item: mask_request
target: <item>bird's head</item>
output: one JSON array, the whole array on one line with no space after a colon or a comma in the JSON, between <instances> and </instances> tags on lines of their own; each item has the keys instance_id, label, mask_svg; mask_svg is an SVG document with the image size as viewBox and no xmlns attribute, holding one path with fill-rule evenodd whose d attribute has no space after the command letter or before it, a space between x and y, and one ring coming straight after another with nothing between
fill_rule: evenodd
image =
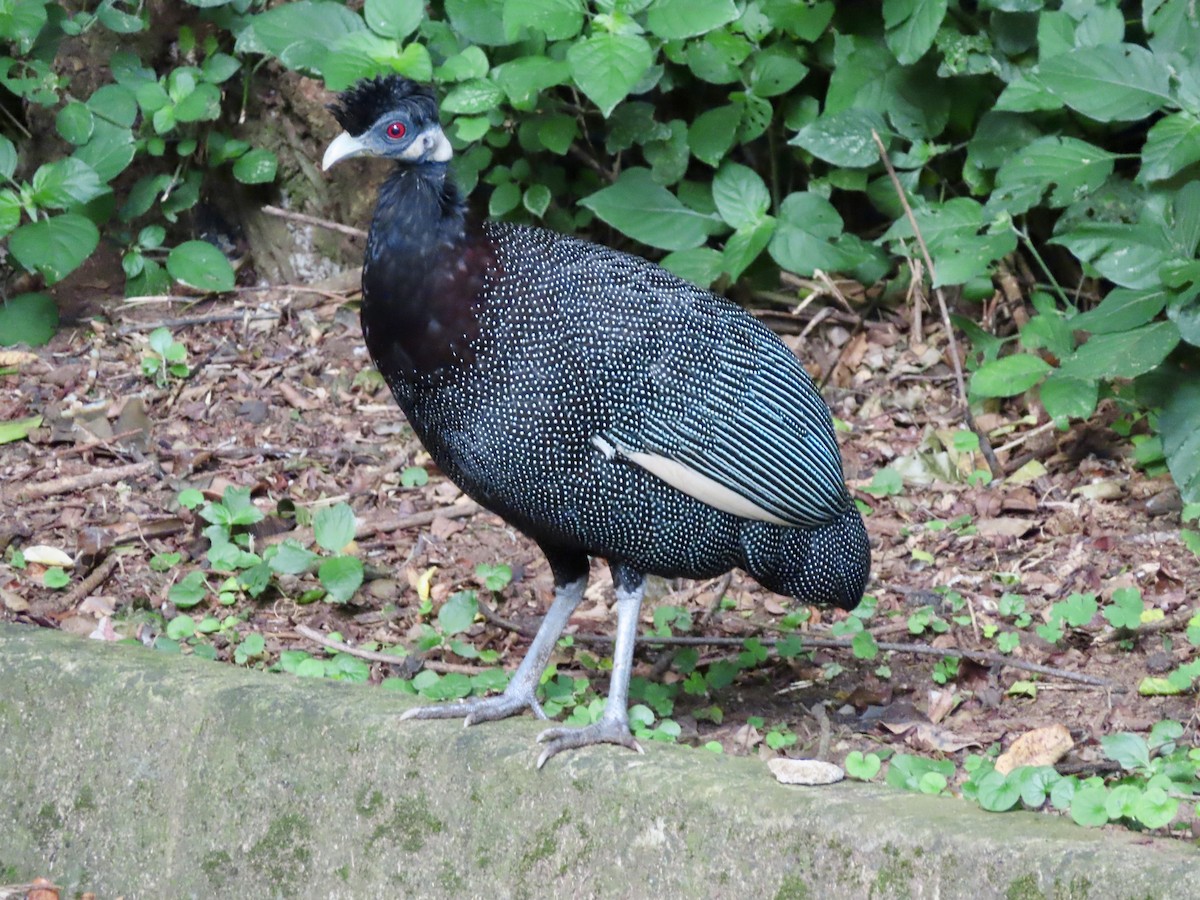
<instances>
[{"instance_id":1,"label":"bird's head","mask_svg":"<svg viewBox=\"0 0 1200 900\"><path fill-rule=\"evenodd\" d=\"M323 157L322 167L325 171L341 160L362 155L380 156L411 165L448 162L452 155L452 149L440 126L436 100L431 88L398 75L388 75L361 81L339 95L336 102L329 107L335 118L345 130L330 143Z\"/></svg>"}]
</instances>

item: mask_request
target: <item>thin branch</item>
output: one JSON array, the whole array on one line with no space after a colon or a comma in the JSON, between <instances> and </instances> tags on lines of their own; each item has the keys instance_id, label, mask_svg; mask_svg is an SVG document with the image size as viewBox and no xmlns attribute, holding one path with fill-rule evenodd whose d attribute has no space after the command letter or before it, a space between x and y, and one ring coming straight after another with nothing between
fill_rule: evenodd
<instances>
[{"instance_id":1,"label":"thin branch","mask_svg":"<svg viewBox=\"0 0 1200 900\"><path fill-rule=\"evenodd\" d=\"M296 632L326 648L367 660L391 665L412 666L415 659L423 667L444 674L448 673L473 675L490 670L484 667L428 660L417 654L402 657L397 655L361 649L332 639L305 625L299 624L293 628Z\"/></svg>"},{"instance_id":2,"label":"thin branch","mask_svg":"<svg viewBox=\"0 0 1200 900\"><path fill-rule=\"evenodd\" d=\"M937 300L948 341L951 359L965 424L979 439L981 451L994 478L1002 478L1005 473L990 445L987 436L975 422L970 409L958 346L944 293L939 287L932 289ZM902 185L887 153L886 148L877 132L872 129L872 134L877 146L880 156L902 205L919 247L932 283L935 279L935 270L932 259Z\"/></svg>"},{"instance_id":3,"label":"thin branch","mask_svg":"<svg viewBox=\"0 0 1200 900\"><path fill-rule=\"evenodd\" d=\"M119 328L117 333L122 336L134 333L154 330L160 327L172 329L230 321L243 322L265 320L278 320L281 315L277 312L262 314L256 314L245 310L241 312L226 313L201 316L161 320L157 322L128 324Z\"/></svg>"},{"instance_id":4,"label":"thin branch","mask_svg":"<svg viewBox=\"0 0 1200 900\"><path fill-rule=\"evenodd\" d=\"M366 238L367 232L358 228L307 215L286 210L270 205L264 205L261 210L266 214L284 219L318 227L348 235L357 238Z\"/></svg>"},{"instance_id":5,"label":"thin branch","mask_svg":"<svg viewBox=\"0 0 1200 900\"><path fill-rule=\"evenodd\" d=\"M152 459L124 466L96 469L79 475L58 478L36 483L13 491L10 496L17 502L27 502L42 499L59 494L82 490L137 477L150 473L157 465Z\"/></svg>"},{"instance_id":6,"label":"thin branch","mask_svg":"<svg viewBox=\"0 0 1200 900\"><path fill-rule=\"evenodd\" d=\"M120 560L116 554L109 556L76 586L70 592L54 602L54 606L61 610L73 609L106 582L116 569Z\"/></svg>"},{"instance_id":7,"label":"thin branch","mask_svg":"<svg viewBox=\"0 0 1200 900\"><path fill-rule=\"evenodd\" d=\"M1108 690L1114 693L1125 693L1127 688L1112 681L1084 674L1016 659L996 652L961 648L939 648L924 644L889 642L877 642L876 646L883 651L938 658L961 657L982 663L1027 671ZM749 636L744 638L730 637L663 637L639 636L636 643L643 646L719 646L742 647L747 639L757 640L764 648L773 648L786 638ZM482 600L478 600L479 611L488 622L526 637L532 637L538 630L501 617ZM803 646L824 649L852 649L852 639L810 637L806 635L798 635ZM578 632L570 637L577 643L592 645L609 645L615 642L611 636Z\"/></svg>"}]
</instances>

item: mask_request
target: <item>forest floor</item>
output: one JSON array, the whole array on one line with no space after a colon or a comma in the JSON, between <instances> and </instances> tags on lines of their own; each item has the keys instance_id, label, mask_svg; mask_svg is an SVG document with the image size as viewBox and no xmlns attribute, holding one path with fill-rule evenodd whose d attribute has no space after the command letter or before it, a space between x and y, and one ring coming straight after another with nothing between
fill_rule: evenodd
<instances>
[{"instance_id":1,"label":"forest floor","mask_svg":"<svg viewBox=\"0 0 1200 900\"><path fill-rule=\"evenodd\" d=\"M0 369L0 422L43 416L27 439L0 445L0 620L32 623L102 640L124 639L262 668L278 667L286 650L331 659L310 632L335 633L355 651L405 647L415 652L393 664L360 658L360 676L406 689L422 658L429 670L479 687L519 662L551 592L548 566L530 541L469 501L433 467L365 356L356 312L339 290L252 292L190 306L116 301L105 324L64 329L36 354L13 354ZM1196 695L1143 696L1138 687L1192 659L1186 624L1199 608L1200 560L1181 541L1178 495L1165 475L1149 477L1132 463L1127 423L1110 400L1092 422L1059 433L1018 397L978 417L1009 476L989 484L973 473L988 467L963 437L939 329L916 345L899 316L855 326L843 312L813 324L814 305L800 317L771 314L819 381L838 420L848 482L865 507L873 546L873 615L858 617L885 650L864 659L844 645L856 630L845 613L816 609L798 626L788 604L738 572L726 581L656 583L643 614L645 630L726 641L692 648L639 645L634 697L677 725L677 740L738 754L822 756L841 763L848 752L892 750L960 761L1041 726L1065 725L1075 746L1061 764L1083 773L1112 771L1097 740L1116 731L1143 734L1163 718L1184 724L1184 740L1196 744ZM205 522L178 502L181 490L194 487L216 502L230 486L248 488L264 519L252 527L254 550L288 538L314 545L304 511L341 501L353 507L367 580L347 604L312 599L316 575L278 575L257 599L235 589L218 598L223 577L207 571ZM613 633L611 578L597 563L584 602L570 624L575 644L556 653L558 710L586 709L607 687L605 645L588 637ZM149 332L164 323L185 347L191 374L156 385L141 369ZM227 627L167 632L181 613L167 596L172 585L204 568L205 598L186 613ZM463 629L439 635L443 605L464 590L476 591L482 613ZM70 557L65 585L47 588L48 546ZM794 632L811 643L806 654L768 653L771 640ZM1109 615L1132 595L1140 590L1140 618ZM502 563L512 578L499 592L486 588ZM693 669L728 672L729 679L688 680ZM885 467L905 480L876 476Z\"/></svg>"}]
</instances>

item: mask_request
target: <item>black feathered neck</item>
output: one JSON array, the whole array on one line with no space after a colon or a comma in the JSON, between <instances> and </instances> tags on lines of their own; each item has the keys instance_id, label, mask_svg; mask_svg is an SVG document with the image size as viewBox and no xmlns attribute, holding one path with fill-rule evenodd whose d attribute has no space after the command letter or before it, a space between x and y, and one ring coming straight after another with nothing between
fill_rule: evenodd
<instances>
[{"instance_id":1,"label":"black feathered neck","mask_svg":"<svg viewBox=\"0 0 1200 900\"><path fill-rule=\"evenodd\" d=\"M429 87L399 75L385 75L361 81L340 94L335 102L328 107L342 128L355 137L362 135L385 114L407 106L415 113L414 118L433 123L438 120L438 109L435 95Z\"/></svg>"}]
</instances>

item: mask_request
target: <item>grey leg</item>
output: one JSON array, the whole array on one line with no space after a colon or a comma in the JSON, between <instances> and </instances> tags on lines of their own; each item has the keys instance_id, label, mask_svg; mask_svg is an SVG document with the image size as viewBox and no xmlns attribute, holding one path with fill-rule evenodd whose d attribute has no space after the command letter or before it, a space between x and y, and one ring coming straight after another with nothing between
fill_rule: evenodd
<instances>
[{"instance_id":1,"label":"grey leg","mask_svg":"<svg viewBox=\"0 0 1200 900\"><path fill-rule=\"evenodd\" d=\"M555 598L531 644L529 650L503 693L498 696L465 700L459 702L413 708L403 713L401 719L434 719L464 717L464 726L505 718L519 713L529 707L537 718L546 718L536 697L536 690L556 643L571 615L582 599L587 580L586 576L556 589Z\"/></svg>"},{"instance_id":2,"label":"grey leg","mask_svg":"<svg viewBox=\"0 0 1200 900\"><path fill-rule=\"evenodd\" d=\"M633 652L643 594L643 586L639 577L635 587L622 587L620 579L617 580L617 609L618 619L610 687L603 714L597 723L581 728L559 727L546 729L536 739L546 745L537 762L539 769L551 758L562 751L600 743L614 743L642 753L642 749L630 731L628 717L628 690L631 676Z\"/></svg>"}]
</instances>

